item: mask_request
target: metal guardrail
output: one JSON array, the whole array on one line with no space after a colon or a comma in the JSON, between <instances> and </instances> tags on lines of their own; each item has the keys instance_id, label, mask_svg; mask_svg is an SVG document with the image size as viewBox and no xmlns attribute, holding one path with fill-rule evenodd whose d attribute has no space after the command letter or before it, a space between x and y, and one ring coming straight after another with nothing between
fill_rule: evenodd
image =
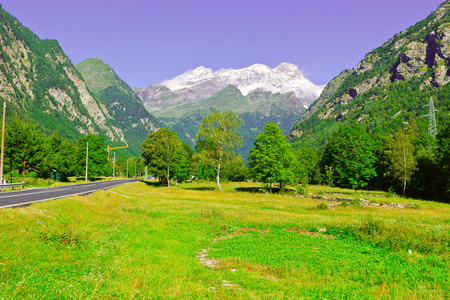
<instances>
[{"instance_id":1,"label":"metal guardrail","mask_svg":"<svg viewBox=\"0 0 450 300\"><path fill-rule=\"evenodd\" d=\"M11 187L14 191L14 187L18 187L20 186L22 190L25 183L26 182L21 182L19 183L14 183L0 184L0 191L3 188L7 188Z\"/></svg>"}]
</instances>

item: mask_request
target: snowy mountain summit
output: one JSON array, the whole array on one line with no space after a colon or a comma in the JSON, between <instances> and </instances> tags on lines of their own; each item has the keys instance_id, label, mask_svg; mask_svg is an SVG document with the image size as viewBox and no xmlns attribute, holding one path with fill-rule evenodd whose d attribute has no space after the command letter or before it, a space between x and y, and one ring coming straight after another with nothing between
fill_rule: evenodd
<instances>
[{"instance_id":1,"label":"snowy mountain summit","mask_svg":"<svg viewBox=\"0 0 450 300\"><path fill-rule=\"evenodd\" d=\"M305 106L309 106L312 102L318 98L324 87L315 85L304 76L296 65L288 63L282 63L274 69L261 64L256 64L247 68L239 69L221 69L215 72L210 69L202 66L169 80L163 82L162 85L168 88L173 92L193 89L197 90L201 87L203 91L210 90L214 93L230 84L236 86L241 92L245 96L253 92L260 91L285 94L283 93L294 92L296 96Z\"/></svg>"}]
</instances>

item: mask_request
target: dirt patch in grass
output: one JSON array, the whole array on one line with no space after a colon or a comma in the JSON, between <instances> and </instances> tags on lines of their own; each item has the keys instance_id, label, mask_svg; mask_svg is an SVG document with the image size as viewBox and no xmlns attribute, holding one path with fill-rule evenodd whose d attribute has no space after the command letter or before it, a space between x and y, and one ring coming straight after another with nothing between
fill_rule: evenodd
<instances>
[{"instance_id":1,"label":"dirt patch in grass","mask_svg":"<svg viewBox=\"0 0 450 300\"><path fill-rule=\"evenodd\" d=\"M294 232L299 232L299 233L308 235L313 236L322 236L328 239L334 239L337 237L333 235L329 235L321 234L316 232L312 232L306 229L294 228L285 228L282 230Z\"/></svg>"}]
</instances>

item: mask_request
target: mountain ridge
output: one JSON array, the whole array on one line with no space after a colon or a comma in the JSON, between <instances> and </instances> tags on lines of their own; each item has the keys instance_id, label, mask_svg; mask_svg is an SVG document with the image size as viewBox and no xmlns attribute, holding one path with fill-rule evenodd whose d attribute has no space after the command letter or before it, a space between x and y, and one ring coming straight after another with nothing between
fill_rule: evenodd
<instances>
[{"instance_id":1,"label":"mountain ridge","mask_svg":"<svg viewBox=\"0 0 450 300\"><path fill-rule=\"evenodd\" d=\"M162 83L144 88L133 88L139 98L143 101L150 112L156 111L161 103L168 104L166 103L175 104L183 102L193 102L209 98L230 84L236 86L245 96L252 92L259 91L269 91L273 93L281 93L294 92L304 106L307 106L315 100L320 94L324 87L315 85L312 82L305 78L297 66L289 63L282 63L274 69L261 64L255 64L249 67L240 69L221 69L214 72L212 69L201 66L193 70L190 70L169 80L163 81Z\"/></svg>"},{"instance_id":2,"label":"mountain ridge","mask_svg":"<svg viewBox=\"0 0 450 300\"><path fill-rule=\"evenodd\" d=\"M59 131L62 135L71 139L77 139L89 133L100 135L112 143L117 143L125 141L123 132L101 99L90 93L80 75L62 49L56 40L42 40L29 29L23 26L20 21L8 13L0 5L0 100L8 102L7 111L14 112L21 117L35 121L45 132Z\"/></svg>"},{"instance_id":3,"label":"mountain ridge","mask_svg":"<svg viewBox=\"0 0 450 300\"><path fill-rule=\"evenodd\" d=\"M157 120L146 110L142 102L128 85L127 83L123 81L111 67L102 60L97 58L89 58L75 66L83 77L89 89L103 100L112 113L114 118L123 129L124 133L127 137L127 141L130 148L127 152L136 155L140 154L141 143L144 141L148 134L156 130L161 127Z\"/></svg>"},{"instance_id":4,"label":"mountain ridge","mask_svg":"<svg viewBox=\"0 0 450 300\"><path fill-rule=\"evenodd\" d=\"M293 126L290 134L293 145L297 147L312 147L320 150L335 130L344 125L349 125L356 121L362 125L365 129L384 134L396 132L407 122L416 124L418 133L427 134L427 120L420 117L427 114L426 105L432 95L441 112L437 117L440 122L444 121L448 116L450 86L450 4L447 0L439 6L437 10L421 21L394 36L382 45L367 54L358 64L355 68L336 77L337 81L329 83L324 90L332 89L331 93L316 100L298 123Z\"/></svg>"}]
</instances>

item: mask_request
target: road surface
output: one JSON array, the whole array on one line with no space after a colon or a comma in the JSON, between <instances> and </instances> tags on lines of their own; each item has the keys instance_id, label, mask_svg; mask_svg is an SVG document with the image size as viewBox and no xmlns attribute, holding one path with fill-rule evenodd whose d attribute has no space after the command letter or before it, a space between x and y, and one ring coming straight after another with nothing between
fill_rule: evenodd
<instances>
[{"instance_id":1,"label":"road surface","mask_svg":"<svg viewBox=\"0 0 450 300\"><path fill-rule=\"evenodd\" d=\"M0 193L0 208L4 208L17 206L21 206L37 202L67 197L75 195L88 194L98 190L107 189L116 186L131 182L138 181L133 179L128 179L124 180L115 180L81 184L77 184L46 188L40 188L20 190L21 191L4 192Z\"/></svg>"}]
</instances>

